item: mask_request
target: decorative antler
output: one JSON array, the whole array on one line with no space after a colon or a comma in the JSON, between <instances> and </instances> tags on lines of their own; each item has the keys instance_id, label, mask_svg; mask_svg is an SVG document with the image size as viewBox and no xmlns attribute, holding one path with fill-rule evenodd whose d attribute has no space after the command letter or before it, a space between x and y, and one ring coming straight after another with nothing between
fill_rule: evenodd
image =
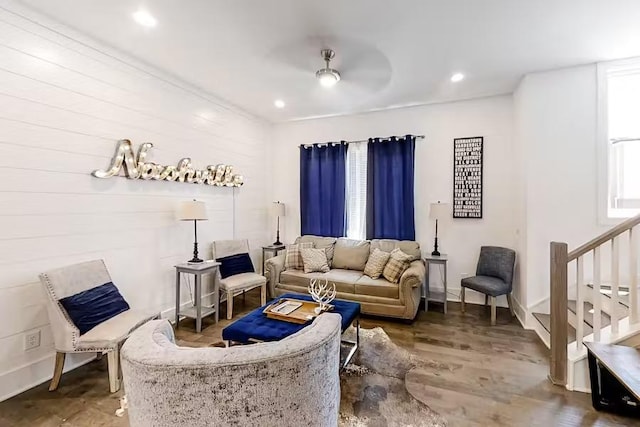
<instances>
[{"instance_id":1,"label":"decorative antler","mask_svg":"<svg viewBox=\"0 0 640 427\"><path fill-rule=\"evenodd\" d=\"M328 304L335 299L336 293L336 287L334 282L330 288L327 278L324 280L324 284L317 279L311 279L309 283L308 290L313 300L319 304L319 306L316 310L318 314L323 311L327 309Z\"/></svg>"}]
</instances>

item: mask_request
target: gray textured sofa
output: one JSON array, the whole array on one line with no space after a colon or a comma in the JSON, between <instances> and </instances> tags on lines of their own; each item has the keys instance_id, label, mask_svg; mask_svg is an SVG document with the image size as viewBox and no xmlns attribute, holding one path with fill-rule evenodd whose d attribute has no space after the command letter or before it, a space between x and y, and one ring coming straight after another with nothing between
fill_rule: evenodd
<instances>
[{"instance_id":1,"label":"gray textured sofa","mask_svg":"<svg viewBox=\"0 0 640 427\"><path fill-rule=\"evenodd\" d=\"M227 348L189 348L175 346L172 326L165 320L152 321L142 326L131 335L121 350L123 378L129 405L129 420L132 427L153 427L257 426L337 426L340 396L339 367L339 354L341 323L339 315L328 313L320 316L308 327L282 341Z\"/></svg>"},{"instance_id":2,"label":"gray textured sofa","mask_svg":"<svg viewBox=\"0 0 640 427\"><path fill-rule=\"evenodd\" d=\"M365 241L306 235L297 238L295 243L313 242L315 248L325 248L331 269L328 273L305 273L301 270L285 270L285 254L267 260L266 265L270 295L273 297L292 292L306 294L309 281L313 278L322 278L336 284L337 294L336 298L361 302L361 311L367 314L406 319L414 319L418 310L421 293L421 287L425 277L425 268L419 245L416 241L402 241L387 239L376 239ZM373 279L363 274L368 255L377 248L388 253L397 247L414 258L410 266L404 273L398 283L392 283L383 278ZM360 251L349 251L353 246L368 247L363 257Z\"/></svg>"}]
</instances>

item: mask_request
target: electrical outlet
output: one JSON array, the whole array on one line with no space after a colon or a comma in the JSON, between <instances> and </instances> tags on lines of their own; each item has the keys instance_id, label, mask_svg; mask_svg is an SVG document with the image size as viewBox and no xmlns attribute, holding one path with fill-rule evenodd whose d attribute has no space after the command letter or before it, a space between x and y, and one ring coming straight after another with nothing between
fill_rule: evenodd
<instances>
[{"instance_id":1,"label":"electrical outlet","mask_svg":"<svg viewBox=\"0 0 640 427\"><path fill-rule=\"evenodd\" d=\"M24 345L25 351L33 349L39 347L41 342L41 332L42 331L38 330L25 334L25 340Z\"/></svg>"}]
</instances>

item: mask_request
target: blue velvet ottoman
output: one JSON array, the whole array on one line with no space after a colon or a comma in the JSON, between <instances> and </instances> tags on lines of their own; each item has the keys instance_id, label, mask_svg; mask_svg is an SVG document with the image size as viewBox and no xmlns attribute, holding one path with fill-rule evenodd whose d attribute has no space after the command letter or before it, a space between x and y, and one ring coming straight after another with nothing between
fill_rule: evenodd
<instances>
[{"instance_id":1,"label":"blue velvet ottoman","mask_svg":"<svg viewBox=\"0 0 640 427\"><path fill-rule=\"evenodd\" d=\"M311 323L299 324L269 318L262 312L267 306L278 300L288 298L312 301L312 298L308 295L290 293L285 294L261 307L254 310L226 327L222 331L222 337L229 345L233 343L246 344L269 341L278 341L299 331ZM356 322L356 341L341 340L341 367L346 366L353 357L359 346L359 325L360 303L341 300L335 300L330 303L335 307L331 312L340 314L342 318L342 333L352 324Z\"/></svg>"}]
</instances>

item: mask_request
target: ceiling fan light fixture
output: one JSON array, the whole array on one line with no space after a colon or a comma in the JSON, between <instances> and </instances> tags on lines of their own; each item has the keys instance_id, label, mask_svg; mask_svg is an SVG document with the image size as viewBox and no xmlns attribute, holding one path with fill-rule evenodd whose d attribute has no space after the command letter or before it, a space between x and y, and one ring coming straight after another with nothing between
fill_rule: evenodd
<instances>
[{"instance_id":1,"label":"ceiling fan light fixture","mask_svg":"<svg viewBox=\"0 0 640 427\"><path fill-rule=\"evenodd\" d=\"M456 83L462 81L465 77L465 75L459 72L454 74L450 77L451 82Z\"/></svg>"},{"instance_id":2,"label":"ceiling fan light fixture","mask_svg":"<svg viewBox=\"0 0 640 427\"><path fill-rule=\"evenodd\" d=\"M330 68L330 63L331 59L335 56L335 52L330 49L321 49L321 54L326 64L325 68L316 71L316 77L320 83L324 87L331 87L335 85L341 78L340 74L337 70Z\"/></svg>"},{"instance_id":3,"label":"ceiling fan light fixture","mask_svg":"<svg viewBox=\"0 0 640 427\"><path fill-rule=\"evenodd\" d=\"M323 87L331 87L335 85L340 79L340 74L336 70L330 69L321 69L316 72L316 76Z\"/></svg>"}]
</instances>

